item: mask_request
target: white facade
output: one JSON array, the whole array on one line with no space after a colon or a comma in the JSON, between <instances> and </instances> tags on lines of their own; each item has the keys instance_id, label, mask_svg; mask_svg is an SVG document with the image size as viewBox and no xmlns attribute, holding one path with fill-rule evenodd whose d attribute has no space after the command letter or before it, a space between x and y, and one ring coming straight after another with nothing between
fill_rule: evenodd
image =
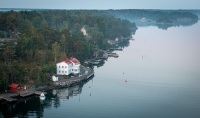
<instances>
[{"instance_id":1,"label":"white facade","mask_svg":"<svg viewBox=\"0 0 200 118\"><path fill-rule=\"evenodd\" d=\"M80 72L80 63L77 59L73 58L69 58L71 59L66 59L66 60L56 64L57 68L57 75L68 75L72 73L73 74L79 74Z\"/></svg>"},{"instance_id":2,"label":"white facade","mask_svg":"<svg viewBox=\"0 0 200 118\"><path fill-rule=\"evenodd\" d=\"M53 82L58 81L58 77L54 76L52 76L52 81L55 81Z\"/></svg>"},{"instance_id":3,"label":"white facade","mask_svg":"<svg viewBox=\"0 0 200 118\"><path fill-rule=\"evenodd\" d=\"M81 73L80 72L80 63L73 63L72 61L72 73L77 74Z\"/></svg>"}]
</instances>

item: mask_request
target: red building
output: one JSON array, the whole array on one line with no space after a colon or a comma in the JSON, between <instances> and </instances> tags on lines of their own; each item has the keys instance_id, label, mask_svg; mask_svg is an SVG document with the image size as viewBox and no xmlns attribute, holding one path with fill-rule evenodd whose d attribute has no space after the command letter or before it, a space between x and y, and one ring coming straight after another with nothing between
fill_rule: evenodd
<instances>
[{"instance_id":1,"label":"red building","mask_svg":"<svg viewBox=\"0 0 200 118\"><path fill-rule=\"evenodd\" d=\"M9 86L10 88L10 92L18 92L20 89L20 84L17 84L13 83Z\"/></svg>"}]
</instances>

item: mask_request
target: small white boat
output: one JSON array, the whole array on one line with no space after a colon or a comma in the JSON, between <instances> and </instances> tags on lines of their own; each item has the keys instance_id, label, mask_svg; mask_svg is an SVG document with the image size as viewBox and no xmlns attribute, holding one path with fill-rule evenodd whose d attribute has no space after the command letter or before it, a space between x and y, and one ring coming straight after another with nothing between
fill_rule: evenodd
<instances>
[{"instance_id":1,"label":"small white boat","mask_svg":"<svg viewBox=\"0 0 200 118\"><path fill-rule=\"evenodd\" d=\"M46 97L45 97L44 93L41 93L40 96L40 100L45 100Z\"/></svg>"}]
</instances>

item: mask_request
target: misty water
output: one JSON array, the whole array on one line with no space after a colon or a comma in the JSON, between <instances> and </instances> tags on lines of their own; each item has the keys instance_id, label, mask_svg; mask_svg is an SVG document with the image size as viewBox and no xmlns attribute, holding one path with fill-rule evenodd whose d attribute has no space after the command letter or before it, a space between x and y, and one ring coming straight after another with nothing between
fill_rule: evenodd
<instances>
[{"instance_id":1,"label":"misty water","mask_svg":"<svg viewBox=\"0 0 200 118\"><path fill-rule=\"evenodd\" d=\"M1 104L0 113L0 117L6 116L17 117L23 117L66 118L123 118L196 118L200 117L200 52L200 22L191 26L183 27L171 27L166 30L158 29L156 26L140 27L133 36L135 40L131 40L129 46L123 49L123 51L114 51L119 54L119 58L108 58L108 59L103 66L94 68L95 76L86 83L69 88L48 91L47 97L45 101L40 101L39 97L31 97L24 99L15 104L10 105L6 104Z\"/></svg>"}]
</instances>

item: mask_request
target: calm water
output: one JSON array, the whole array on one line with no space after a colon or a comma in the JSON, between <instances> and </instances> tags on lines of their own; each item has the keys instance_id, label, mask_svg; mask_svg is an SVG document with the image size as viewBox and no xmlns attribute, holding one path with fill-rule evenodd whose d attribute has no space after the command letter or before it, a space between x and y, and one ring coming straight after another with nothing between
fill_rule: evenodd
<instances>
[{"instance_id":1,"label":"calm water","mask_svg":"<svg viewBox=\"0 0 200 118\"><path fill-rule=\"evenodd\" d=\"M115 51L119 54L119 58L109 58L102 67L95 67L95 77L86 83L81 85L66 89L54 90L48 92L47 99L44 101L40 101L38 97L34 97L23 99L18 103L13 105L1 105L0 112L0 116L25 117L37 117L52 118L56 117L61 118L128 118L200 118L200 52L200 23L187 27L173 27L166 30L162 30L155 27L140 27L134 36L135 41L130 41L130 46L126 47L123 51Z\"/></svg>"}]
</instances>

